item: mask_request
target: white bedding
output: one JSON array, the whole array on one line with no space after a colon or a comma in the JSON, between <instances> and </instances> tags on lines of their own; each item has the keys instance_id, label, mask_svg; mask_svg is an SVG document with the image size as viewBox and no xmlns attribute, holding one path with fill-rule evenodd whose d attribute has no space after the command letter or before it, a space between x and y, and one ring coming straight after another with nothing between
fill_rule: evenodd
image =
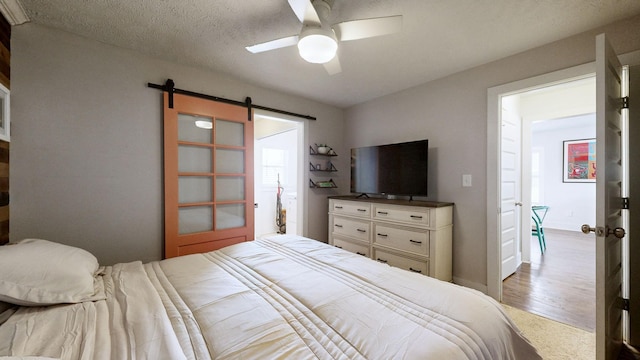
<instances>
[{"instance_id":1,"label":"white bedding","mask_svg":"<svg viewBox=\"0 0 640 360\"><path fill-rule=\"evenodd\" d=\"M294 236L278 236L235 245L210 253L185 256L146 264L136 262L105 267L102 275L107 300L34 308L22 307L0 327L0 355L41 356L64 359L406 359L534 359L541 358L494 300L476 291L388 266L316 241Z\"/></svg>"}]
</instances>

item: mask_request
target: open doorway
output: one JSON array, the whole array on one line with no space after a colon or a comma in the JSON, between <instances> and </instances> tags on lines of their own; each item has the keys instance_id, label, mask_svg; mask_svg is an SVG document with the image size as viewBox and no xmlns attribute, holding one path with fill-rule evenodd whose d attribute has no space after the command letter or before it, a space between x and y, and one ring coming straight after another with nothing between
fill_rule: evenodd
<instances>
[{"instance_id":1,"label":"open doorway","mask_svg":"<svg viewBox=\"0 0 640 360\"><path fill-rule=\"evenodd\" d=\"M518 114L519 128L523 129L520 143L522 184L521 198L526 198L531 207L522 208L521 221L522 226L521 241L516 247L524 250L514 258L523 258L514 270L506 272L503 265L503 303L514 307L593 332L595 327L595 236L580 233L581 224L595 223L595 168L589 172L589 162L595 165L595 77L587 77L510 95L502 100L513 105L510 112ZM532 236L533 207L543 212L535 219L539 222L540 234ZM570 166L576 164L572 173ZM578 153L575 149L586 150Z\"/></svg>"},{"instance_id":2,"label":"open doorway","mask_svg":"<svg viewBox=\"0 0 640 360\"><path fill-rule=\"evenodd\" d=\"M259 238L266 235L284 233L302 235L302 228L303 210L302 201L303 193L300 186L303 182L303 173L300 169L301 160L300 156L303 146L304 122L265 112L256 111L254 118L254 152L255 237Z\"/></svg>"},{"instance_id":3,"label":"open doorway","mask_svg":"<svg viewBox=\"0 0 640 360\"><path fill-rule=\"evenodd\" d=\"M566 218L587 224L595 214L583 219L579 215L580 210L595 209L595 199L586 209L576 208L572 209L571 199L565 197L566 193L552 195L557 189L550 187L544 179L553 177L553 186L562 187L562 141L583 136L563 134L559 127L565 126L567 131L573 131L570 119L595 113L595 84L592 64L581 66L493 88L489 90L488 137L488 208L501 209L497 216L488 213L488 294L501 301L505 298L502 280L517 272L525 264L528 269L527 280L538 279L540 275L555 274L563 269L553 268L551 256L543 255L536 238L532 237L531 231L532 219L531 206L553 200L556 213L546 219L545 230L552 225L571 236L580 236L580 226L565 222ZM503 148L507 142L502 135L505 127L504 116L506 108L510 112L509 119L516 119L519 137L515 137L520 154L516 156L519 163L515 168L518 180L505 185L503 161L506 157ZM517 295L524 304L531 305L537 303L545 306L555 301L561 312L564 300L523 298L526 294L521 290ZM510 256L520 259L513 271L504 271L503 265ZM504 190L519 189L512 198L505 202ZM508 241L503 240L502 234L517 232L517 237ZM521 279L518 283L537 289L541 286ZM569 138L552 140L557 144L550 145L546 140L551 141L549 134ZM548 130L546 138L535 140L534 132L540 134ZM509 208L516 224L510 225L507 221ZM553 250L547 239L547 254ZM553 256L558 256L561 250L556 248ZM590 256L589 262L595 263L595 257ZM506 250L513 250L513 254L505 253ZM537 165L537 171L533 171L533 165ZM591 297L590 303L594 303L595 297ZM504 228L511 225L513 230ZM566 251L560 256L567 257ZM522 309L530 312L530 307ZM495 164L492 172L491 163Z\"/></svg>"}]
</instances>

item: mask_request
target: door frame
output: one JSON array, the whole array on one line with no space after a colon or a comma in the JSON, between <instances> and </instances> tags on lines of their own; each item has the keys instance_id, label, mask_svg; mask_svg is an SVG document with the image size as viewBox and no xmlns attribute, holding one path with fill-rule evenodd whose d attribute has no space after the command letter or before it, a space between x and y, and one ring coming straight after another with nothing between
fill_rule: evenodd
<instances>
[{"instance_id":1,"label":"door frame","mask_svg":"<svg viewBox=\"0 0 640 360\"><path fill-rule=\"evenodd\" d=\"M595 61L588 63L494 87L488 89L487 118L487 256L487 294L498 301L502 301L501 263L500 242L498 237L499 225L499 210L500 188L500 178L499 174L500 168L500 151L499 142L501 138L500 131L500 111L501 97L582 78L587 77L591 74L595 74ZM640 65L640 50L618 55L623 65Z\"/></svg>"},{"instance_id":2,"label":"door frame","mask_svg":"<svg viewBox=\"0 0 640 360\"><path fill-rule=\"evenodd\" d=\"M487 118L487 243L487 294L498 301L502 301L501 257L501 243L499 235L500 223L499 224L501 189L500 171L501 111L501 105L503 97L560 84L595 75L595 62L585 64L494 87L488 89ZM530 202L523 201L523 206Z\"/></svg>"},{"instance_id":3,"label":"door frame","mask_svg":"<svg viewBox=\"0 0 640 360\"><path fill-rule=\"evenodd\" d=\"M281 120L290 121L296 123L297 145L298 154L296 167L297 167L296 185L297 189L297 196L296 200L297 210L296 222L297 226L297 231L301 236L306 236L308 229L308 210L306 206L307 202L305 200L308 195L307 174L305 165L308 161L305 149L309 146L308 136L309 128L308 122L302 118L290 115L282 114L260 109L254 109L254 116L260 116L264 118L273 118L277 120Z\"/></svg>"},{"instance_id":4,"label":"door frame","mask_svg":"<svg viewBox=\"0 0 640 360\"><path fill-rule=\"evenodd\" d=\"M633 196L640 188L640 178L638 175L640 154L640 148L636 142L630 142L629 139L637 139L640 134L640 107L630 103L629 108L627 128L628 160L628 169L626 182L628 186L626 193L627 196ZM628 286L624 290L623 296L629 299L630 303L630 308L637 309L640 303L640 287L630 285L640 283L640 273L638 263L628 260L640 258L640 248L636 242L628 241L622 245L626 247L629 258L625 259L629 265L623 275L623 279L625 279ZM627 324L625 331L624 337L630 345L637 349L640 348L640 317L632 317L626 316L624 320ZM631 64L628 70L629 84L629 95L630 99L636 99L640 98L640 65L636 64ZM634 229L637 231L640 220L640 214L637 212L628 212L628 222L630 228L626 230L629 238L634 237Z\"/></svg>"}]
</instances>

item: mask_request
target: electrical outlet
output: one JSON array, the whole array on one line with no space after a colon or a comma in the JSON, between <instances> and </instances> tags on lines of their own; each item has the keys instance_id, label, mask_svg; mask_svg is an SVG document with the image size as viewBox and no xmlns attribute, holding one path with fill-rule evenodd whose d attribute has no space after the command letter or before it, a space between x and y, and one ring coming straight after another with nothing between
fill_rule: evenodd
<instances>
[{"instance_id":1,"label":"electrical outlet","mask_svg":"<svg viewBox=\"0 0 640 360\"><path fill-rule=\"evenodd\" d=\"M462 186L465 187L471 187L472 185L472 175L468 174L463 174L462 179Z\"/></svg>"}]
</instances>

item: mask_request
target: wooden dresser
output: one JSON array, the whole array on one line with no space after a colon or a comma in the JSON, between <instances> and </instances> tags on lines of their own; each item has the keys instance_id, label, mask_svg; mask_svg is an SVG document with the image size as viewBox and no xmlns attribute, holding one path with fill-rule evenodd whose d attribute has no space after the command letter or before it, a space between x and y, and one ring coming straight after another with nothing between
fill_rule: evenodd
<instances>
[{"instance_id":1,"label":"wooden dresser","mask_svg":"<svg viewBox=\"0 0 640 360\"><path fill-rule=\"evenodd\" d=\"M337 196L329 198L329 244L403 269L427 275L445 281L452 281L452 231L453 203L399 200L390 200L378 198L358 198L354 196Z\"/></svg>"}]
</instances>

